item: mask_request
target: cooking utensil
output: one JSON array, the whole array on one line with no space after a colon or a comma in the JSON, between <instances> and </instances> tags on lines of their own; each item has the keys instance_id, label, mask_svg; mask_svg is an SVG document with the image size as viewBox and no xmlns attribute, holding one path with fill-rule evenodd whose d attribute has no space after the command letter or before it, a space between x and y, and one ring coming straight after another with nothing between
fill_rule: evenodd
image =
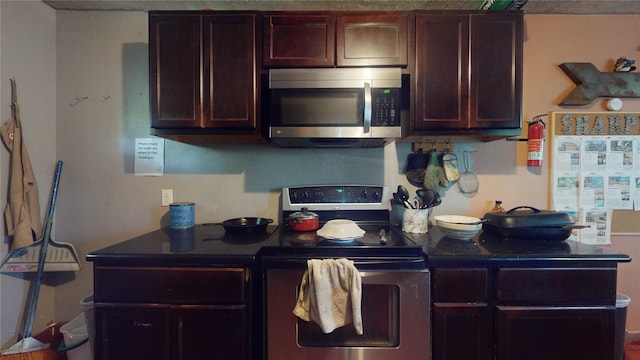
<instances>
[{"instance_id":1,"label":"cooking utensil","mask_svg":"<svg viewBox=\"0 0 640 360\"><path fill-rule=\"evenodd\" d=\"M258 217L244 217L240 218L229 219L224 221L220 224L224 227L225 231L232 233L243 233L258 232L265 231L268 224L272 223L274 220Z\"/></svg>"},{"instance_id":2,"label":"cooking utensil","mask_svg":"<svg viewBox=\"0 0 640 360\"><path fill-rule=\"evenodd\" d=\"M311 231L319 229L319 217L316 213L308 211L308 208L304 207L300 211L292 214L288 217L289 223L289 228L294 231Z\"/></svg>"},{"instance_id":3,"label":"cooking utensil","mask_svg":"<svg viewBox=\"0 0 640 360\"><path fill-rule=\"evenodd\" d=\"M421 148L419 151L409 154L407 158L407 163L405 171L405 174L408 180L412 185L422 187L424 180L425 172L429 162L429 152L423 152Z\"/></svg>"},{"instance_id":4,"label":"cooking utensil","mask_svg":"<svg viewBox=\"0 0 640 360\"><path fill-rule=\"evenodd\" d=\"M478 192L479 188L479 180L476 174L475 174L469 170L469 152L464 150L463 155L463 160L465 168L464 172L460 174L457 184L459 189L461 193L466 194L474 194Z\"/></svg>"},{"instance_id":5,"label":"cooking utensil","mask_svg":"<svg viewBox=\"0 0 640 360\"><path fill-rule=\"evenodd\" d=\"M520 206L511 209L505 212L491 212L484 215L483 219L489 220L483 224L483 230L487 233L506 238L513 238L529 240L552 241L562 241L567 239L571 234L574 229L580 229L590 226L575 224L569 214L562 212L546 210L542 210L529 206Z\"/></svg>"},{"instance_id":6,"label":"cooking utensil","mask_svg":"<svg viewBox=\"0 0 640 360\"><path fill-rule=\"evenodd\" d=\"M433 202L435 198L435 192L431 190L420 188L422 189L417 189L416 192L417 196L422 200L422 204L419 208L428 208Z\"/></svg>"},{"instance_id":7,"label":"cooking utensil","mask_svg":"<svg viewBox=\"0 0 640 360\"><path fill-rule=\"evenodd\" d=\"M442 201L441 194L440 196L439 192L435 191L434 194L434 198L432 202L429 207L435 207L440 205Z\"/></svg>"},{"instance_id":8,"label":"cooking utensil","mask_svg":"<svg viewBox=\"0 0 640 360\"><path fill-rule=\"evenodd\" d=\"M398 196L406 208L414 208L412 204L410 203L409 198L409 193L407 189L402 185L398 185L398 189L397 190Z\"/></svg>"},{"instance_id":9,"label":"cooking utensil","mask_svg":"<svg viewBox=\"0 0 640 360\"><path fill-rule=\"evenodd\" d=\"M391 201L392 204L399 204L399 205L404 207L405 206L402 200L401 200L396 192L395 192L392 194L393 198Z\"/></svg>"}]
</instances>

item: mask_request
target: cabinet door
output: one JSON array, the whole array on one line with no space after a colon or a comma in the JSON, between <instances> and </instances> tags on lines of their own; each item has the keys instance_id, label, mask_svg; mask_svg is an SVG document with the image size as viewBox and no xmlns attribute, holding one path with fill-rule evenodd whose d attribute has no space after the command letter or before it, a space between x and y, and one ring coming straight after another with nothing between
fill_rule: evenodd
<instances>
[{"instance_id":1,"label":"cabinet door","mask_svg":"<svg viewBox=\"0 0 640 360\"><path fill-rule=\"evenodd\" d=\"M263 66L268 67L332 67L335 63L335 16L319 14L300 14L267 15L263 19Z\"/></svg>"},{"instance_id":2,"label":"cabinet door","mask_svg":"<svg viewBox=\"0 0 640 360\"><path fill-rule=\"evenodd\" d=\"M95 356L97 360L170 360L170 355L168 337L169 333L168 322L168 308L164 307L114 306L96 306L95 311Z\"/></svg>"},{"instance_id":3,"label":"cabinet door","mask_svg":"<svg viewBox=\"0 0 640 360\"><path fill-rule=\"evenodd\" d=\"M471 76L470 97L471 103L470 128L520 128L521 124L522 68L522 16L506 14L494 15L471 15Z\"/></svg>"},{"instance_id":4,"label":"cabinet door","mask_svg":"<svg viewBox=\"0 0 640 360\"><path fill-rule=\"evenodd\" d=\"M486 303L433 303L432 360L487 360L491 358L492 331L489 308Z\"/></svg>"},{"instance_id":5,"label":"cabinet door","mask_svg":"<svg viewBox=\"0 0 640 360\"><path fill-rule=\"evenodd\" d=\"M203 109L204 118L203 126L209 128L226 128L230 129L241 128L255 129L257 127L256 92L257 66L256 62L255 25L256 21L255 14L203 15L203 49L205 49L203 56L204 65L203 70L203 96L204 100Z\"/></svg>"},{"instance_id":6,"label":"cabinet door","mask_svg":"<svg viewBox=\"0 0 640 360\"><path fill-rule=\"evenodd\" d=\"M592 360L614 360L615 307L516 307L500 306L497 311L496 360L541 360L564 360L569 359Z\"/></svg>"},{"instance_id":7,"label":"cabinet door","mask_svg":"<svg viewBox=\"0 0 640 360\"><path fill-rule=\"evenodd\" d=\"M390 65L407 66L408 26L408 14L375 14L373 15L352 15L338 16L336 34L336 60L338 66L367 66Z\"/></svg>"},{"instance_id":8,"label":"cabinet door","mask_svg":"<svg viewBox=\"0 0 640 360\"><path fill-rule=\"evenodd\" d=\"M201 66L200 47L201 31L200 16L194 15L163 15L151 14L149 18L149 47L150 89L152 128L184 128L200 126L201 118L201 81L200 72Z\"/></svg>"},{"instance_id":9,"label":"cabinet door","mask_svg":"<svg viewBox=\"0 0 640 360\"><path fill-rule=\"evenodd\" d=\"M223 360L251 360L250 344L248 340L249 330L245 328L246 312L243 306L196 307L180 306L171 310L171 334L170 338L174 342L172 348L172 359L200 359Z\"/></svg>"},{"instance_id":10,"label":"cabinet door","mask_svg":"<svg viewBox=\"0 0 640 360\"><path fill-rule=\"evenodd\" d=\"M493 334L491 316L488 305L488 270L484 268L433 268L432 273L433 325L432 338L432 348L433 360L465 360L469 359L480 360L490 360L493 338Z\"/></svg>"},{"instance_id":11,"label":"cabinet door","mask_svg":"<svg viewBox=\"0 0 640 360\"><path fill-rule=\"evenodd\" d=\"M416 65L415 86L416 90L415 107L416 115L410 131L444 128L449 129L462 129L467 127L468 100L469 48L468 15L418 14L416 18Z\"/></svg>"}]
</instances>

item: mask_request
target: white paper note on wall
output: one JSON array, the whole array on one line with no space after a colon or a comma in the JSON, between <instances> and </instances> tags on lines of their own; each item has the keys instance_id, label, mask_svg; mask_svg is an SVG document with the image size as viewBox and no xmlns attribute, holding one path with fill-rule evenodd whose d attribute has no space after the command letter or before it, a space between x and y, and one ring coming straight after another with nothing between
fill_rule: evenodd
<instances>
[{"instance_id":1,"label":"white paper note on wall","mask_svg":"<svg viewBox=\"0 0 640 360\"><path fill-rule=\"evenodd\" d=\"M164 139L154 138L135 138L135 176L163 176L164 170Z\"/></svg>"}]
</instances>

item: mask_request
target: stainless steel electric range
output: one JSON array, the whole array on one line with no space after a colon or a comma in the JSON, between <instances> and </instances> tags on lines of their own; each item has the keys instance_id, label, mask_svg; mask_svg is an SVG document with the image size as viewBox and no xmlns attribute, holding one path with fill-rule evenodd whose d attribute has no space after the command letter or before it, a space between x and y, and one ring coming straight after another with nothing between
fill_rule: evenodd
<instances>
[{"instance_id":1,"label":"stainless steel electric range","mask_svg":"<svg viewBox=\"0 0 640 360\"><path fill-rule=\"evenodd\" d=\"M388 187L365 185L323 185L315 186L287 187L282 189L282 217L279 230L263 247L262 254L268 257L308 258L313 257L345 257L353 259L357 265L364 267L376 266L375 261L386 262L388 267L421 269L425 268L422 246L403 235L399 228L390 225L389 219L390 195ZM365 231L364 236L350 241L337 241L317 235L315 231L294 231L290 229L288 219L290 215L305 208L319 216L320 228L329 220L340 219L352 220Z\"/></svg>"},{"instance_id":2,"label":"stainless steel electric range","mask_svg":"<svg viewBox=\"0 0 640 360\"><path fill-rule=\"evenodd\" d=\"M348 360L355 359L429 358L430 282L421 245L409 240L400 230L389 223L390 194L388 187L365 185L325 185L290 187L282 189L282 217L279 229L262 248L259 256L263 276L265 340L265 356L266 360L297 359L315 360L332 358ZM357 335L353 327L343 326L326 335L317 324L299 319L292 312L295 305L300 283L307 266L307 259L346 258L353 261L362 278L362 312L364 335ZM304 208L319 215L320 228L330 219L351 219L366 233L361 237L346 241L327 239L312 231L294 231L289 228L288 217Z\"/></svg>"}]
</instances>

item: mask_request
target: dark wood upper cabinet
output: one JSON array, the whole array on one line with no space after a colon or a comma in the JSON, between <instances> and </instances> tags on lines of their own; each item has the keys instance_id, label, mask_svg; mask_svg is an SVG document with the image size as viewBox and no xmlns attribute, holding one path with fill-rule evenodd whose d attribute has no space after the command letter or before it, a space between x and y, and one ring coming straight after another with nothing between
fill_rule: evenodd
<instances>
[{"instance_id":1,"label":"dark wood upper cabinet","mask_svg":"<svg viewBox=\"0 0 640 360\"><path fill-rule=\"evenodd\" d=\"M468 86L469 26L467 15L421 14L416 16L416 73L415 77L416 91L415 103L416 117L411 131L443 127L450 128L465 128L467 119L469 90Z\"/></svg>"},{"instance_id":2,"label":"dark wood upper cabinet","mask_svg":"<svg viewBox=\"0 0 640 360\"><path fill-rule=\"evenodd\" d=\"M522 68L523 38L523 27L522 16L513 14L507 15L484 14L470 16L471 46L471 59L470 108L472 112L469 119L470 127L475 128L519 128L521 124Z\"/></svg>"},{"instance_id":3,"label":"dark wood upper cabinet","mask_svg":"<svg viewBox=\"0 0 640 360\"><path fill-rule=\"evenodd\" d=\"M200 126L201 120L201 55L201 15L171 15L167 14L159 15L150 14L149 19L149 48L150 88L152 127L193 127Z\"/></svg>"},{"instance_id":4,"label":"dark wood upper cabinet","mask_svg":"<svg viewBox=\"0 0 640 360\"><path fill-rule=\"evenodd\" d=\"M204 85L203 90L204 98L203 121L204 127L227 128L244 128L253 129L257 128L256 113L256 82L257 76L255 42L255 27L256 17L252 14L243 15L204 15L203 57L204 61L203 72Z\"/></svg>"},{"instance_id":5,"label":"dark wood upper cabinet","mask_svg":"<svg viewBox=\"0 0 640 360\"><path fill-rule=\"evenodd\" d=\"M521 13L485 14L454 13L417 13L416 18L416 69L414 77L415 92L414 102L415 116L410 126L410 136L442 135L515 136L521 133L522 58L523 19Z\"/></svg>"},{"instance_id":6,"label":"dark wood upper cabinet","mask_svg":"<svg viewBox=\"0 0 640 360\"><path fill-rule=\"evenodd\" d=\"M217 140L224 138L239 142L255 139L263 141L259 119L258 102L259 84L256 38L257 15L253 13L167 12L151 12L149 16L150 80L152 126L155 135L181 140L186 137L203 136Z\"/></svg>"},{"instance_id":7,"label":"dark wood upper cabinet","mask_svg":"<svg viewBox=\"0 0 640 360\"><path fill-rule=\"evenodd\" d=\"M379 66L406 66L408 57L408 13L369 13L365 12L355 13L266 13L263 18L263 67L318 67Z\"/></svg>"},{"instance_id":8,"label":"dark wood upper cabinet","mask_svg":"<svg viewBox=\"0 0 640 360\"><path fill-rule=\"evenodd\" d=\"M519 12L407 11L273 11L263 12L151 11L149 15L149 48L151 112L153 135L189 142L266 142L268 125L261 122L261 70L264 74L268 68L289 67L346 67L399 66L407 77L411 109L403 126L407 135L402 141L419 141L445 135L448 139L490 140L521 135L523 15Z\"/></svg>"},{"instance_id":9,"label":"dark wood upper cabinet","mask_svg":"<svg viewBox=\"0 0 640 360\"><path fill-rule=\"evenodd\" d=\"M334 65L335 59L335 17L330 15L314 14L286 13L288 14L272 14L264 16L263 21L263 66L268 67L329 67Z\"/></svg>"},{"instance_id":10,"label":"dark wood upper cabinet","mask_svg":"<svg viewBox=\"0 0 640 360\"><path fill-rule=\"evenodd\" d=\"M406 66L408 50L408 14L390 14L372 15L350 15L338 16L337 20L336 43L336 65L341 66Z\"/></svg>"}]
</instances>

